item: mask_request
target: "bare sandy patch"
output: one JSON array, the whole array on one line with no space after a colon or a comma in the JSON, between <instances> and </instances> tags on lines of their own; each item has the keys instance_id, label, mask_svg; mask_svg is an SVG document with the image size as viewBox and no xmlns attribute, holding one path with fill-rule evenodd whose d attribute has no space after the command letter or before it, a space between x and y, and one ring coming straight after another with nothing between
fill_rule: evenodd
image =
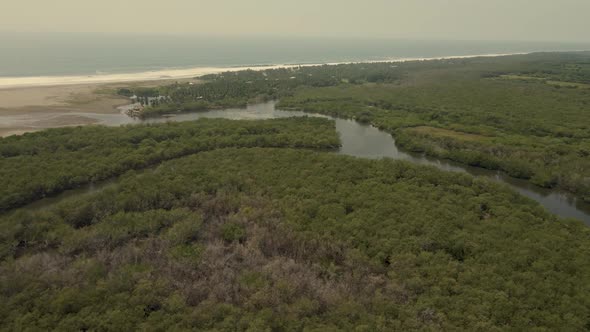
<instances>
[{"instance_id":1,"label":"bare sandy patch","mask_svg":"<svg viewBox=\"0 0 590 332\"><path fill-rule=\"evenodd\" d=\"M16 88L0 90L0 115L11 114L20 114L32 112L53 112L57 110L64 112L73 111L79 112L89 111L97 113L112 112L116 111L116 107L128 103L127 99L116 95L113 93L98 93L100 86L96 85L79 85L75 86L32 87L22 88Z\"/></svg>"},{"instance_id":2,"label":"bare sandy patch","mask_svg":"<svg viewBox=\"0 0 590 332\"><path fill-rule=\"evenodd\" d=\"M141 82L96 84L66 85L54 86L28 87L0 89L0 136L6 136L50 128L93 124L100 123L96 114L119 114L117 107L129 104L130 100L115 93L118 88L134 86L153 87L179 82L200 82L192 79L167 80Z\"/></svg>"}]
</instances>

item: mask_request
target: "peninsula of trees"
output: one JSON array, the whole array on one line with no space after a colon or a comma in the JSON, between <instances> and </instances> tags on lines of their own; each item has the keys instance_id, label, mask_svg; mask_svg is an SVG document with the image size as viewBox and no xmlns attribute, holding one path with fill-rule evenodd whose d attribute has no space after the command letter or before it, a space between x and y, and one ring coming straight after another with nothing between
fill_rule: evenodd
<instances>
[{"instance_id":1,"label":"peninsula of trees","mask_svg":"<svg viewBox=\"0 0 590 332\"><path fill-rule=\"evenodd\" d=\"M168 96L162 103L145 109L141 116L148 117L171 113L241 106L259 101L278 99L281 107L353 119L374 125L392 134L400 146L412 151L452 160L474 166L503 171L514 177L526 179L539 186L567 190L590 202L590 52L572 53L543 53L498 57L393 63L365 63L258 71L247 71L206 76L202 85L176 84L156 89L138 89L137 94L147 96Z\"/></svg>"}]
</instances>

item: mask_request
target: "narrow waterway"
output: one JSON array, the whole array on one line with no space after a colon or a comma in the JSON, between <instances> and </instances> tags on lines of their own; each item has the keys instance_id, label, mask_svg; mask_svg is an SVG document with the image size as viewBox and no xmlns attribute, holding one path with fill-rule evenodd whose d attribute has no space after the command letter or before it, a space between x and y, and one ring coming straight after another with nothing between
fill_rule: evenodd
<instances>
[{"instance_id":1,"label":"narrow waterway","mask_svg":"<svg viewBox=\"0 0 590 332\"><path fill-rule=\"evenodd\" d=\"M79 113L80 116L88 117L98 120L102 125L115 126L128 124L153 123L172 121L188 121L203 118L245 119L249 120L279 118L299 116L315 116L333 119L341 138L342 146L338 152L340 154L366 158L389 158L409 161L417 164L434 166L443 170L467 173L476 176L482 176L505 184L522 194L538 202L551 212L559 216L580 219L590 226L590 204L584 202L569 193L537 187L524 180L512 178L501 172L472 167L446 160L442 160L402 151L396 147L394 138L389 134L369 125L360 124L355 121L340 119L318 114L312 114L295 111L284 111L275 109L275 101L261 104L251 105L243 109L229 109L195 113L186 113L171 117L142 120L131 118L123 114L99 114ZM45 199L29 205L28 208L42 208L48 206L65 198L97 190L113 184L112 180L102 184L90 186L65 192L55 197Z\"/></svg>"}]
</instances>

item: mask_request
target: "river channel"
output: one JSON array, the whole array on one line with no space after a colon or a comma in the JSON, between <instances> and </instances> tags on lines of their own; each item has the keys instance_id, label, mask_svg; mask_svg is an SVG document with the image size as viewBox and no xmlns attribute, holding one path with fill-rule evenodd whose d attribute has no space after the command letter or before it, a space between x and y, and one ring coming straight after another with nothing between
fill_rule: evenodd
<instances>
[{"instance_id":1,"label":"river channel","mask_svg":"<svg viewBox=\"0 0 590 332\"><path fill-rule=\"evenodd\" d=\"M342 145L337 153L356 157L377 159L382 158L389 158L409 161L417 164L434 166L442 170L467 173L472 175L485 177L506 184L523 195L535 200L551 212L562 217L573 218L581 220L590 226L590 204L584 202L573 195L565 192L538 187L524 180L513 178L502 172L467 166L447 160L436 159L419 154L405 152L397 148L394 138L389 134L369 125L362 124L355 121L335 118L323 115L275 109L276 102L260 103L241 109L234 109L214 110L206 112L180 114L172 117L159 118L143 120L131 118L124 114L68 113L96 119L101 125L116 126L129 124L154 123L172 121L189 121L204 118L220 118L246 120L281 118L299 116L314 116L332 119L336 122L336 128L340 136ZM27 206L27 208L41 208L55 203L65 198L98 190L115 182L111 180L99 185L91 185L87 187L68 191L54 197L44 199Z\"/></svg>"}]
</instances>

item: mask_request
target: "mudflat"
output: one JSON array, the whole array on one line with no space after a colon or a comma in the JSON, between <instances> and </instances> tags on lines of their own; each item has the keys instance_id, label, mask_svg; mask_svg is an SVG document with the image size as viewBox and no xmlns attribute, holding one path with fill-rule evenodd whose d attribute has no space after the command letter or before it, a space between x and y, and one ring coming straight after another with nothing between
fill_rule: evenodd
<instances>
[{"instance_id":1,"label":"mudflat","mask_svg":"<svg viewBox=\"0 0 590 332\"><path fill-rule=\"evenodd\" d=\"M166 80L139 82L90 84L8 88L0 89L0 136L6 136L50 128L94 124L99 123L97 119L84 114L114 114L119 113L118 107L129 103L129 99L116 94L117 87L139 85L152 87L170 83L174 81L196 81L191 79L173 80Z\"/></svg>"}]
</instances>

